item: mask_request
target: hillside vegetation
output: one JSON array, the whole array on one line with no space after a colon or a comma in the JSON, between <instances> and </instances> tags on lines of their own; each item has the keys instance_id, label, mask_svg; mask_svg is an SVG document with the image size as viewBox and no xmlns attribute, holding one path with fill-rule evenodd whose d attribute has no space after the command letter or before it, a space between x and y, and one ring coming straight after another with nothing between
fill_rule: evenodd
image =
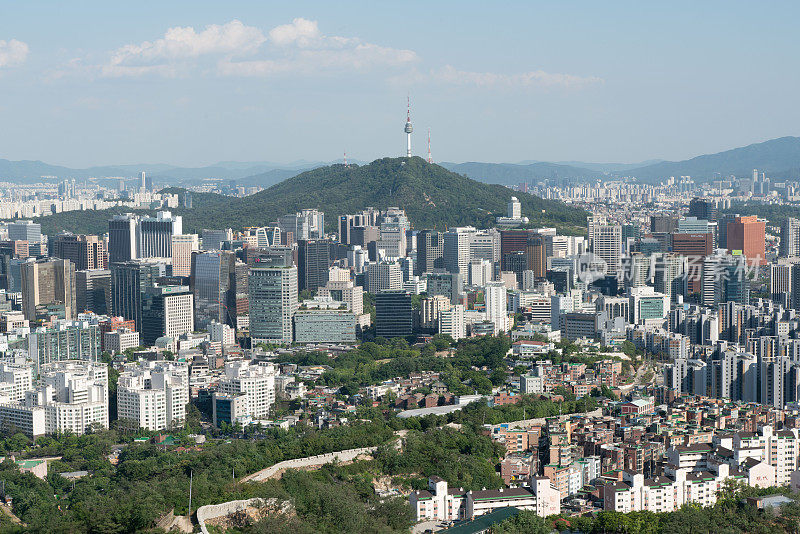
<instances>
[{"instance_id":1,"label":"hillside vegetation","mask_svg":"<svg viewBox=\"0 0 800 534\"><path fill-rule=\"evenodd\" d=\"M197 232L207 228L262 226L274 221L281 215L305 208L316 208L325 212L328 229L335 230L338 215L357 212L369 206L381 209L394 206L405 209L414 227L443 229L453 226L473 225L479 227L491 227L497 216L505 215L509 199L516 194L522 204L523 215L529 217L533 225L556 226L561 232L569 234L583 233L587 212L559 202L517 193L503 186L481 183L415 157L411 158L384 158L363 166L346 166L338 164L307 171L248 197L234 198L211 194L194 194L193 208L172 210L184 218L184 232ZM101 233L107 230L107 219L115 213L130 211L123 208L90 212L69 212L41 218L44 233L54 233L63 229L78 233Z\"/></svg>"}]
</instances>

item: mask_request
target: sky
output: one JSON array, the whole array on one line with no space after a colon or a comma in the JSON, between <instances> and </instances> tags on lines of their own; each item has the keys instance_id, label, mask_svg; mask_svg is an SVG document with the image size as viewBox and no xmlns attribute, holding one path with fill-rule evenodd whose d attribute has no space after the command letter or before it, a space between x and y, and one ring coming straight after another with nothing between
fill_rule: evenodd
<instances>
[{"instance_id":1,"label":"sky","mask_svg":"<svg viewBox=\"0 0 800 534\"><path fill-rule=\"evenodd\" d=\"M222 161L331 161L343 157L367 161L380 157L404 155L406 99L411 96L414 153L424 157L429 128L434 161L582 161L631 163L655 158L678 160L787 135L800 135L800 79L796 23L800 18L800 2L692 1L688 2L466 1L341 2L319 1L23 2L0 0L0 158L38 160L75 167L112 164L159 163L196 166Z\"/></svg>"}]
</instances>

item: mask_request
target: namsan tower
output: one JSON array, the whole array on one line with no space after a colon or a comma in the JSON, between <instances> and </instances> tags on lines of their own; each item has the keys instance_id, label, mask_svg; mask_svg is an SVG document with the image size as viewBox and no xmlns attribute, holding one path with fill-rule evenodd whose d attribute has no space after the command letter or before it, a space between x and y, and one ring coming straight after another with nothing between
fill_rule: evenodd
<instances>
[{"instance_id":1,"label":"namsan tower","mask_svg":"<svg viewBox=\"0 0 800 534\"><path fill-rule=\"evenodd\" d=\"M408 97L407 108L407 121L405 125L404 130L407 135L407 154L406 152L407 157L412 157L411 144L411 135L413 128L410 119L410 97Z\"/></svg>"}]
</instances>

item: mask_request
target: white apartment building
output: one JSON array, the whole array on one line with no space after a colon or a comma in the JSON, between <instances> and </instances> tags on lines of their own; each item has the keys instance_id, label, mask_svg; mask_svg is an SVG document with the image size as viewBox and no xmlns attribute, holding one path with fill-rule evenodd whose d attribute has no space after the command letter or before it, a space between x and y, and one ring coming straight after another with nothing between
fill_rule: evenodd
<instances>
[{"instance_id":1,"label":"white apartment building","mask_svg":"<svg viewBox=\"0 0 800 534\"><path fill-rule=\"evenodd\" d=\"M189 389L188 366L182 363L163 361L142 362L127 369L119 376L117 397L118 419L126 420L133 426L152 431L181 427L185 422L186 406L189 401Z\"/></svg>"},{"instance_id":2,"label":"white apartment building","mask_svg":"<svg viewBox=\"0 0 800 534\"><path fill-rule=\"evenodd\" d=\"M130 348L135 348L140 346L140 333L127 328L122 328L112 331L103 333L103 345L107 351L113 354L121 353Z\"/></svg>"},{"instance_id":3,"label":"white apartment building","mask_svg":"<svg viewBox=\"0 0 800 534\"><path fill-rule=\"evenodd\" d=\"M268 418L270 410L275 401L275 378L277 374L276 367L272 363L261 362L256 364L249 361L241 360L226 363L224 376L220 378L217 393L230 397L246 397L238 415L243 415L255 420Z\"/></svg>"},{"instance_id":4,"label":"white apartment building","mask_svg":"<svg viewBox=\"0 0 800 534\"><path fill-rule=\"evenodd\" d=\"M485 287L486 320L494 323L494 336L499 333L508 329L507 296L507 291L505 285L501 282L489 282Z\"/></svg>"},{"instance_id":5,"label":"white apartment building","mask_svg":"<svg viewBox=\"0 0 800 534\"><path fill-rule=\"evenodd\" d=\"M444 335L448 335L456 341L466 337L466 331L465 308L463 305L453 305L450 309L441 311L439 315L438 326L438 332Z\"/></svg>"},{"instance_id":6,"label":"white apartment building","mask_svg":"<svg viewBox=\"0 0 800 534\"><path fill-rule=\"evenodd\" d=\"M234 329L228 325L214 321L212 321L207 328L212 342L220 342L223 346L235 344L235 329Z\"/></svg>"},{"instance_id":7,"label":"white apartment building","mask_svg":"<svg viewBox=\"0 0 800 534\"><path fill-rule=\"evenodd\" d=\"M16 396L18 400L11 400L7 395L0 404L0 425L15 425L23 433L34 438L44 434L67 432L80 435L92 427L108 428L108 371L104 364L72 360L49 363L41 367L37 386L28 381L27 374L23 369L3 370L3 380L16 379L18 383L13 386L7 382L0 386L0 390ZM19 398L20 387L28 388ZM32 377L33 364L28 365Z\"/></svg>"}]
</instances>

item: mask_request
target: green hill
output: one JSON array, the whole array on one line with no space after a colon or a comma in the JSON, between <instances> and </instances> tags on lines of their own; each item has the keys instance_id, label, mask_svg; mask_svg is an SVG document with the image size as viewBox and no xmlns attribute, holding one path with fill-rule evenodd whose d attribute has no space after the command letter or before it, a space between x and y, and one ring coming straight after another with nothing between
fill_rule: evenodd
<instances>
[{"instance_id":1,"label":"green hill","mask_svg":"<svg viewBox=\"0 0 800 534\"><path fill-rule=\"evenodd\" d=\"M184 232L198 232L205 228L243 227L267 225L283 214L314 207L325 212L328 229L334 231L338 215L357 212L368 206L383 209L394 205L405 209L415 228L444 228L452 226L473 225L479 227L491 227L496 216L505 215L507 202L515 193L506 187L478 182L434 164L429 164L419 157L409 158L384 158L363 166L332 165L304 172L248 197L234 198L210 194L193 194L193 209L177 209L172 211L184 217ZM563 233L583 233L587 212L562 203L517 193L524 214L535 225L555 226ZM64 229L75 232L102 233L108 228L105 222L111 214L127 210L117 209L92 212L69 212L41 218L44 233L52 233Z\"/></svg>"}]
</instances>

